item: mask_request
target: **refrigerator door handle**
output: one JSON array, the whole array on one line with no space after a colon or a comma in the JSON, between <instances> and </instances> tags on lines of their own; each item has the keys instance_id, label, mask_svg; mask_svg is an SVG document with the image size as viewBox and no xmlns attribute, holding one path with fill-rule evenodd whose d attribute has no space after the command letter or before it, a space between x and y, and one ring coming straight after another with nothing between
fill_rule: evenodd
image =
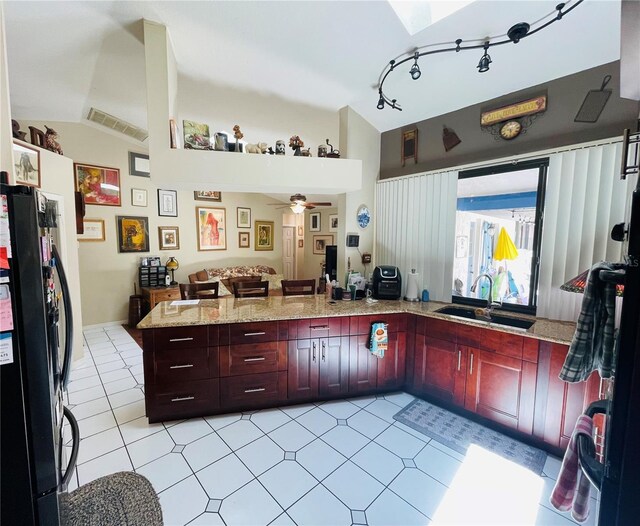
<instances>
[{"instance_id":1,"label":"refrigerator door handle","mask_svg":"<svg viewBox=\"0 0 640 526\"><path fill-rule=\"evenodd\" d=\"M61 482L62 488L66 490L68 484L75 469L79 452L80 438L79 428L75 417L67 407L63 407L63 412L64 416L68 421L70 425L72 433L72 449L68 464Z\"/></svg>"},{"instance_id":2,"label":"refrigerator door handle","mask_svg":"<svg viewBox=\"0 0 640 526\"><path fill-rule=\"evenodd\" d=\"M62 296L65 313L65 341L64 358L61 376L62 389L66 389L69 379L73 345L73 320L71 302L69 293L68 284L64 270L56 245L54 244L52 248L52 253L55 260L62 291Z\"/></svg>"}]
</instances>

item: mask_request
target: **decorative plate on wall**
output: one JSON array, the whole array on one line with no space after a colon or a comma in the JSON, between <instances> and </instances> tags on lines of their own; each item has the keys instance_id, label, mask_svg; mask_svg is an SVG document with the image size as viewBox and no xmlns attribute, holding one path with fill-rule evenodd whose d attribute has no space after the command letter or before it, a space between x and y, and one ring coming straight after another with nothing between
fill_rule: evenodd
<instances>
[{"instance_id":1,"label":"decorative plate on wall","mask_svg":"<svg viewBox=\"0 0 640 526\"><path fill-rule=\"evenodd\" d=\"M367 206L361 205L357 212L357 221L360 228L365 228L369 225L371 218L370 212Z\"/></svg>"}]
</instances>

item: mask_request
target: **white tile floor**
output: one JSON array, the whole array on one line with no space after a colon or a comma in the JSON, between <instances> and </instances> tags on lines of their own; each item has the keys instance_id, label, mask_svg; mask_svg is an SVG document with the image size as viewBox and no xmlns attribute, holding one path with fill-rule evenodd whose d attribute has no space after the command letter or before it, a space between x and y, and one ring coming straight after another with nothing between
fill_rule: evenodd
<instances>
[{"instance_id":1,"label":"white tile floor","mask_svg":"<svg viewBox=\"0 0 640 526\"><path fill-rule=\"evenodd\" d=\"M75 363L69 388L69 406L80 423L81 439L78 466L70 489L112 472L133 469L147 477L158 492L166 525L371 525L545 525L572 526L569 515L555 512L547 501L561 462L549 457L541 477L479 448L463 455L399 423L391 417L414 398L406 393L296 406L150 425L144 415L142 352L125 330L116 325L85 331L85 358ZM594 510L587 524L595 524L595 499Z\"/></svg>"}]
</instances>

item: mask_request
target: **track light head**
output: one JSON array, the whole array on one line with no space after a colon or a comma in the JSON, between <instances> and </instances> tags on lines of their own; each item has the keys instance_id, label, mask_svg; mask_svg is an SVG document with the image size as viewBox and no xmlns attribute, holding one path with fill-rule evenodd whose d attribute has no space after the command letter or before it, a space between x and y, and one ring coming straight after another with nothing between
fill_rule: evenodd
<instances>
[{"instance_id":1,"label":"track light head","mask_svg":"<svg viewBox=\"0 0 640 526\"><path fill-rule=\"evenodd\" d=\"M382 96L381 95L377 104L377 109L381 110L384 109L385 103L385 102Z\"/></svg>"},{"instance_id":2,"label":"track light head","mask_svg":"<svg viewBox=\"0 0 640 526\"><path fill-rule=\"evenodd\" d=\"M414 80L418 80L421 76L421 72L420 68L418 64L419 53L416 49L414 56L414 63L410 70L410 74L412 79Z\"/></svg>"},{"instance_id":3,"label":"track light head","mask_svg":"<svg viewBox=\"0 0 640 526\"><path fill-rule=\"evenodd\" d=\"M490 55L488 54L489 42L488 40L484 45L484 53L479 62L477 67L480 73L486 72L490 69L489 66L492 61Z\"/></svg>"}]
</instances>

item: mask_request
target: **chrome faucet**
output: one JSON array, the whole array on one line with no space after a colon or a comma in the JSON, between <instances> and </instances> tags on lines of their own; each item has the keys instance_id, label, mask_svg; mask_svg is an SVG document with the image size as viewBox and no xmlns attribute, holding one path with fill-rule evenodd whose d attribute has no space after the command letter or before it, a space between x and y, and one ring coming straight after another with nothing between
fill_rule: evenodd
<instances>
[{"instance_id":1,"label":"chrome faucet","mask_svg":"<svg viewBox=\"0 0 640 526\"><path fill-rule=\"evenodd\" d=\"M471 293L475 293L476 291L477 285L481 278L485 277L489 280L490 286L487 298L487 305L486 309L484 309L486 317L489 318L495 306L502 306L501 302L492 302L493 281L492 277L488 273L483 273L478 276L474 281L470 288Z\"/></svg>"}]
</instances>

